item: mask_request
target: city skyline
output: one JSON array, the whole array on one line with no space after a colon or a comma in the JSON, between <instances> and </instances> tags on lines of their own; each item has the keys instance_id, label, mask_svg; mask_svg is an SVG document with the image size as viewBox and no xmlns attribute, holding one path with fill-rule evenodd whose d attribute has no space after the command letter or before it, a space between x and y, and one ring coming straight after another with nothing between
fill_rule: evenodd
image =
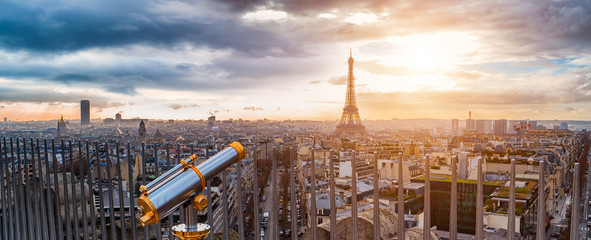
<instances>
[{"instance_id":1,"label":"city skyline","mask_svg":"<svg viewBox=\"0 0 591 240\"><path fill-rule=\"evenodd\" d=\"M67 119L80 119L80 100L87 99L91 101L90 118L112 118L119 112L124 118L175 119L204 119L213 113L220 119L290 119L337 120L341 115L346 90L347 60L351 47L354 55L358 111L363 119L415 118L466 119L470 109L475 119L503 119L586 120L591 118L591 55L589 49L591 41L591 3L580 1L519 1L503 3L485 1L477 3L438 1L403 3L391 3L384 1L315 1L291 2L231 1L213 2L152 1L75 3L63 1L26 3L2 1L11 11L0 16L0 111L2 116L14 121L59 119L61 114Z\"/></svg>"}]
</instances>

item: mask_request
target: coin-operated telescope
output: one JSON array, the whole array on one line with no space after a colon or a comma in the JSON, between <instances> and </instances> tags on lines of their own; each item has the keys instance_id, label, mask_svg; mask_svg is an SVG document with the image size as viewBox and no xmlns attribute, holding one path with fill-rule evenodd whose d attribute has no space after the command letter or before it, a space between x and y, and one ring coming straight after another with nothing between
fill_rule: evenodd
<instances>
[{"instance_id":1,"label":"coin-operated telescope","mask_svg":"<svg viewBox=\"0 0 591 240\"><path fill-rule=\"evenodd\" d=\"M206 224L196 222L196 217L192 208L199 210L204 210L207 206L208 202L206 197L199 194L205 189L207 181L215 176L231 165L239 161L245 157L245 148L238 142L233 142L223 150L197 166L191 165L197 158L194 154L179 164L145 186L140 186L141 195L138 199L138 204L141 213L140 222L143 226L156 223L166 217L175 209L179 206L185 204L187 223L176 225L172 228L174 235L183 240L201 239L210 232L210 227Z\"/></svg>"}]
</instances>

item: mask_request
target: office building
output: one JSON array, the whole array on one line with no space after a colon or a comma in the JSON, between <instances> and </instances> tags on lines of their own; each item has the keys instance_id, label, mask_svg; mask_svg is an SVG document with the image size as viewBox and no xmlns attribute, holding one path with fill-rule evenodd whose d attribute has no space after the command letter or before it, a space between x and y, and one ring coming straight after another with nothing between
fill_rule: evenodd
<instances>
[{"instance_id":1,"label":"office building","mask_svg":"<svg viewBox=\"0 0 591 240\"><path fill-rule=\"evenodd\" d=\"M121 116L122 117L120 113L118 113L115 115L115 119L117 120L121 120Z\"/></svg>"},{"instance_id":2,"label":"office building","mask_svg":"<svg viewBox=\"0 0 591 240\"><path fill-rule=\"evenodd\" d=\"M90 101L88 100L83 100L80 102L81 114L81 125L86 125L90 124Z\"/></svg>"},{"instance_id":3,"label":"office building","mask_svg":"<svg viewBox=\"0 0 591 240\"><path fill-rule=\"evenodd\" d=\"M448 231L449 227L451 183L451 177L435 175L431 177L431 226L437 226L437 230L443 230ZM474 234L476 222L476 210L477 182L473 180L465 180L457 182L458 199L457 206L457 229L458 233ZM491 194L495 192L496 188L498 187L497 183L489 182L484 182L483 187L483 196L485 201L491 198ZM424 177L412 178L410 182L424 183Z\"/></svg>"}]
</instances>

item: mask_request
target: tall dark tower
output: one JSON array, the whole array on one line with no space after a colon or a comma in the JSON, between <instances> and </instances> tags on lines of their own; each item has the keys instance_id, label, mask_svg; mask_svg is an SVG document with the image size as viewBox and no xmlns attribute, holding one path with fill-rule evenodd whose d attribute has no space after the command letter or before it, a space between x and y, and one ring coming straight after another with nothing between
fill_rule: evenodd
<instances>
[{"instance_id":1,"label":"tall dark tower","mask_svg":"<svg viewBox=\"0 0 591 240\"><path fill-rule=\"evenodd\" d=\"M146 129L145 124L143 120L140 121L142 122L140 122L138 131L139 135L140 138L145 139L146 135Z\"/></svg>"},{"instance_id":2,"label":"tall dark tower","mask_svg":"<svg viewBox=\"0 0 591 240\"><path fill-rule=\"evenodd\" d=\"M81 100L80 104L81 110L81 125L86 125L90 124L90 101L88 100Z\"/></svg>"},{"instance_id":3,"label":"tall dark tower","mask_svg":"<svg viewBox=\"0 0 591 240\"><path fill-rule=\"evenodd\" d=\"M336 129L333 133L333 136L338 137L345 137L366 136L366 131L361 121L356 101L355 87L353 70L353 66L354 60L352 57L352 52L350 52L350 57L348 60L348 70L347 89L345 105L343 109L343 113L341 117L340 122Z\"/></svg>"}]
</instances>

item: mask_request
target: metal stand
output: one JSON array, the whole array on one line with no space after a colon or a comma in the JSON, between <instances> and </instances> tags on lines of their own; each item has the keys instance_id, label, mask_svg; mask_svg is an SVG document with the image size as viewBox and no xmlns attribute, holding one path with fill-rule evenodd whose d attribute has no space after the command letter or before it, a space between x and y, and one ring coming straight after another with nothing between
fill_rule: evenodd
<instances>
[{"instance_id":1,"label":"metal stand","mask_svg":"<svg viewBox=\"0 0 591 240\"><path fill-rule=\"evenodd\" d=\"M186 224L179 224L172 227L173 235L177 237L181 240L201 240L210 233L210 227L208 224L200 223L196 222L197 214L197 210L204 210L207 206L207 198L202 195L197 195L192 201L188 201L189 205L185 207Z\"/></svg>"}]
</instances>

